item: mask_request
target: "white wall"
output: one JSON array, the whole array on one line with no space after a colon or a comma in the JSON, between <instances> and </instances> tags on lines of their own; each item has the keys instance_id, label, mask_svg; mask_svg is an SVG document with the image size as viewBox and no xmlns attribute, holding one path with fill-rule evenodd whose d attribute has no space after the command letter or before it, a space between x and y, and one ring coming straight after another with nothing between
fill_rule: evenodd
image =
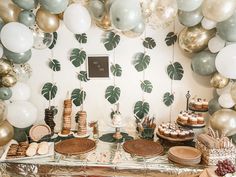
<instances>
[{"instance_id":1,"label":"white wall","mask_svg":"<svg viewBox=\"0 0 236 177\"><path fill-rule=\"evenodd\" d=\"M54 106L58 106L59 112L55 118L56 126L56 130L60 130L62 121L63 100L65 99L67 91L71 91L75 88L79 88L79 81L76 76L76 69L69 60L69 51L73 48L80 47L79 43L75 40L74 35L70 32L61 24L58 34L58 38L57 43L53 50L54 58L60 61L62 67L60 72L53 73L47 64L51 54L49 49L41 50L33 50L33 55L30 63L33 70L32 76L28 82L31 87L32 91L31 101L36 105L39 111L38 122L42 122L44 118L44 110L49 104L41 94L41 89L44 83L55 81L58 87L58 92L56 97L53 101ZM154 88L151 94L145 94L146 101L150 103L150 115L156 114L159 123L169 121L170 107L166 107L162 101L163 96L165 92L170 91L171 81L166 72L166 68L172 59L172 47L167 47L164 40L168 32L173 31L173 26L168 27L170 28L154 30L149 27L147 29L146 35L156 39L157 47L147 52L151 57L151 61L149 66L145 72L145 77L152 82ZM121 88L120 105L120 110L127 123L127 127L133 128L130 124L134 123L133 112L133 107L136 101L141 100L142 92L140 86L140 80L142 80L142 73L137 72L132 64L132 58L135 53L143 51L142 40L140 40L144 37L132 39L121 35L121 41L115 51L116 62L120 64L123 70L122 77L117 78L117 85ZM181 63L184 69L184 78L180 81L173 81L173 90L175 93L175 100L172 106L172 121L175 121L177 115L180 111L185 109L186 103L185 95L188 89L192 94L209 100L212 96L212 90L209 85L209 77L204 77L198 76L191 71L190 65L191 59L182 55L176 42L175 49L175 60ZM109 116L112 106L105 98L105 91L106 87L113 84L113 79L108 79L104 80L91 80L86 83L82 83L87 95L84 106L84 110L86 110L88 115L88 121L95 120L99 120L100 129L106 130L110 121ZM103 31L93 26L88 33L88 43L83 46L87 54L109 54L113 57L113 52L107 52L101 41ZM73 106L73 127L75 127L74 118L74 114L80 109ZM176 32L179 32L183 27L177 24Z\"/></svg>"}]
</instances>

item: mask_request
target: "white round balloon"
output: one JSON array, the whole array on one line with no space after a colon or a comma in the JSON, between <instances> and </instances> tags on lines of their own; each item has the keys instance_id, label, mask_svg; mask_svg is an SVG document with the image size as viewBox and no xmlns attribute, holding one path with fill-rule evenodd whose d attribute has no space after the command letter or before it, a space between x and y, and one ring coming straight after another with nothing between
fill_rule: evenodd
<instances>
[{"instance_id":1,"label":"white round balloon","mask_svg":"<svg viewBox=\"0 0 236 177\"><path fill-rule=\"evenodd\" d=\"M66 9L64 13L63 20L65 25L71 32L75 34L79 34L84 33L88 31L91 25L91 17L87 9L83 6L77 3L73 3L75 4L72 4Z\"/></svg>"},{"instance_id":2,"label":"white round balloon","mask_svg":"<svg viewBox=\"0 0 236 177\"><path fill-rule=\"evenodd\" d=\"M221 95L218 99L218 101L221 107L222 106L224 108L232 108L235 104L234 99L233 101L232 97L230 93L225 93Z\"/></svg>"},{"instance_id":3,"label":"white round balloon","mask_svg":"<svg viewBox=\"0 0 236 177\"><path fill-rule=\"evenodd\" d=\"M209 50L213 53L217 53L218 52L223 48L225 47L226 43L227 42L218 36L216 36L214 37L213 38L209 40L208 45Z\"/></svg>"},{"instance_id":4,"label":"white round balloon","mask_svg":"<svg viewBox=\"0 0 236 177\"><path fill-rule=\"evenodd\" d=\"M26 84L21 82L17 82L17 84L15 84L12 88L11 86L12 94L11 100L14 101L24 101L29 99L31 94L31 92L30 87Z\"/></svg>"},{"instance_id":5,"label":"white round balloon","mask_svg":"<svg viewBox=\"0 0 236 177\"><path fill-rule=\"evenodd\" d=\"M5 25L4 25L1 31L1 35L0 33L2 43L7 49L13 52L18 53L23 53L27 51L32 48L33 44L33 35L30 29L24 25L20 23L16 22L11 22Z\"/></svg>"},{"instance_id":6,"label":"white round balloon","mask_svg":"<svg viewBox=\"0 0 236 177\"><path fill-rule=\"evenodd\" d=\"M0 43L0 58L2 58L3 54L3 47Z\"/></svg>"},{"instance_id":7,"label":"white round balloon","mask_svg":"<svg viewBox=\"0 0 236 177\"><path fill-rule=\"evenodd\" d=\"M232 44L225 47L218 53L216 57L215 64L217 71L224 76L231 79L236 79L236 52L235 54L236 48L236 44Z\"/></svg>"},{"instance_id":8,"label":"white round balloon","mask_svg":"<svg viewBox=\"0 0 236 177\"><path fill-rule=\"evenodd\" d=\"M217 22L210 20L205 17L204 17L202 21L201 22L202 27L208 30L212 29L216 27Z\"/></svg>"},{"instance_id":9,"label":"white round balloon","mask_svg":"<svg viewBox=\"0 0 236 177\"><path fill-rule=\"evenodd\" d=\"M194 10L201 6L201 5L203 1L204 0L177 0L178 9L182 10L183 11L187 11L189 12Z\"/></svg>"},{"instance_id":10,"label":"white round balloon","mask_svg":"<svg viewBox=\"0 0 236 177\"><path fill-rule=\"evenodd\" d=\"M35 106L31 103L27 101L16 101L7 105L8 108L7 119L12 126L19 128L25 128L30 126L36 122L37 118L37 110Z\"/></svg>"}]
</instances>

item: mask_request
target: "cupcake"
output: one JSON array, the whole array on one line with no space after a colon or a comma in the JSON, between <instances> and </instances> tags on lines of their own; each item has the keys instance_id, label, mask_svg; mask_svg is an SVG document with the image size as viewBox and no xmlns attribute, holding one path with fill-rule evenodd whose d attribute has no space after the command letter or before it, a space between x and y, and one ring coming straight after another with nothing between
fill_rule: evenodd
<instances>
[{"instance_id":1,"label":"cupcake","mask_svg":"<svg viewBox=\"0 0 236 177\"><path fill-rule=\"evenodd\" d=\"M204 109L208 109L208 103L205 98L202 102L202 108Z\"/></svg>"},{"instance_id":2,"label":"cupcake","mask_svg":"<svg viewBox=\"0 0 236 177\"><path fill-rule=\"evenodd\" d=\"M170 131L169 130L165 130L164 133L165 136L169 137L170 135Z\"/></svg>"},{"instance_id":3,"label":"cupcake","mask_svg":"<svg viewBox=\"0 0 236 177\"><path fill-rule=\"evenodd\" d=\"M197 118L195 116L191 116L189 119L189 123L192 125L196 125L197 123Z\"/></svg>"},{"instance_id":4,"label":"cupcake","mask_svg":"<svg viewBox=\"0 0 236 177\"><path fill-rule=\"evenodd\" d=\"M187 114L183 114L180 120L182 123L187 124L189 118Z\"/></svg>"},{"instance_id":5,"label":"cupcake","mask_svg":"<svg viewBox=\"0 0 236 177\"><path fill-rule=\"evenodd\" d=\"M159 126L158 129L159 133L163 135L165 130L162 126Z\"/></svg>"},{"instance_id":6,"label":"cupcake","mask_svg":"<svg viewBox=\"0 0 236 177\"><path fill-rule=\"evenodd\" d=\"M196 100L195 102L195 98L192 98L190 101L189 105L192 107L194 107Z\"/></svg>"},{"instance_id":7,"label":"cupcake","mask_svg":"<svg viewBox=\"0 0 236 177\"><path fill-rule=\"evenodd\" d=\"M180 139L181 138L185 138L186 135L184 131L181 131L179 134Z\"/></svg>"},{"instance_id":8,"label":"cupcake","mask_svg":"<svg viewBox=\"0 0 236 177\"><path fill-rule=\"evenodd\" d=\"M182 131L184 132L186 137L189 137L190 135L189 131Z\"/></svg>"},{"instance_id":9,"label":"cupcake","mask_svg":"<svg viewBox=\"0 0 236 177\"><path fill-rule=\"evenodd\" d=\"M201 110L202 108L202 102L201 98L198 98L196 102L195 103L195 107L194 105L195 109Z\"/></svg>"},{"instance_id":10,"label":"cupcake","mask_svg":"<svg viewBox=\"0 0 236 177\"><path fill-rule=\"evenodd\" d=\"M176 131L172 131L170 134L172 138L177 138L178 134Z\"/></svg>"},{"instance_id":11,"label":"cupcake","mask_svg":"<svg viewBox=\"0 0 236 177\"><path fill-rule=\"evenodd\" d=\"M202 114L198 114L197 117L197 124L204 124L204 116L203 118Z\"/></svg>"},{"instance_id":12,"label":"cupcake","mask_svg":"<svg viewBox=\"0 0 236 177\"><path fill-rule=\"evenodd\" d=\"M194 136L194 131L193 130L189 130L189 136Z\"/></svg>"}]
</instances>

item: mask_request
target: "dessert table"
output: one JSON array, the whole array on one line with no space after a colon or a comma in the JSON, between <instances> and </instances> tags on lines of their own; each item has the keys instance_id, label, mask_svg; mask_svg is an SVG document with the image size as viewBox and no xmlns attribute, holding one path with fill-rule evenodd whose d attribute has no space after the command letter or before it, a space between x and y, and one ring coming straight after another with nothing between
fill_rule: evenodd
<instances>
[{"instance_id":1,"label":"dessert table","mask_svg":"<svg viewBox=\"0 0 236 177\"><path fill-rule=\"evenodd\" d=\"M34 159L34 158L22 160L4 161L0 163L0 176L5 177L12 176L16 177L21 176L74 176L107 177L115 176L118 177L145 177L143 176L152 177L172 177L176 176L197 177L203 170L206 167L202 165L190 166L181 166L173 163L168 160L166 150L163 155L145 159L146 158L136 157L132 156L124 151L122 147L122 143L109 143L98 140L96 142L96 149L86 154L81 155L77 156L66 156L56 153L51 157L47 157Z\"/></svg>"}]
</instances>

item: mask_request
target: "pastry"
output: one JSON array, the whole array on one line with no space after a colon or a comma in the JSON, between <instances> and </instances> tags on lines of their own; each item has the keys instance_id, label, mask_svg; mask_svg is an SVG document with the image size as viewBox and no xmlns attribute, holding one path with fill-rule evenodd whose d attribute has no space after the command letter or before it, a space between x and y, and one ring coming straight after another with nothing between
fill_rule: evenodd
<instances>
[{"instance_id":1,"label":"pastry","mask_svg":"<svg viewBox=\"0 0 236 177\"><path fill-rule=\"evenodd\" d=\"M172 131L170 134L172 138L177 138L178 137L178 133L176 131Z\"/></svg>"},{"instance_id":2,"label":"pastry","mask_svg":"<svg viewBox=\"0 0 236 177\"><path fill-rule=\"evenodd\" d=\"M202 108L202 102L201 98L198 98L196 102L195 103L194 108L195 106L195 109L201 110Z\"/></svg>"},{"instance_id":3,"label":"pastry","mask_svg":"<svg viewBox=\"0 0 236 177\"><path fill-rule=\"evenodd\" d=\"M204 116L203 118L202 114L198 114L197 117L197 124L204 124Z\"/></svg>"},{"instance_id":4,"label":"pastry","mask_svg":"<svg viewBox=\"0 0 236 177\"><path fill-rule=\"evenodd\" d=\"M86 121L87 117L87 113L84 111L79 111L76 115L76 116L78 120L78 130L77 134L80 136L86 135L87 133L87 119Z\"/></svg>"},{"instance_id":5,"label":"pastry","mask_svg":"<svg viewBox=\"0 0 236 177\"><path fill-rule=\"evenodd\" d=\"M170 135L170 131L169 130L165 130L164 133L165 136L169 137Z\"/></svg>"},{"instance_id":6,"label":"pastry","mask_svg":"<svg viewBox=\"0 0 236 177\"><path fill-rule=\"evenodd\" d=\"M47 154L49 150L49 146L47 142L41 142L38 147L37 153L40 155L42 155Z\"/></svg>"},{"instance_id":7,"label":"pastry","mask_svg":"<svg viewBox=\"0 0 236 177\"><path fill-rule=\"evenodd\" d=\"M197 118L195 116L191 116L189 119L189 123L192 125L196 125L197 123Z\"/></svg>"},{"instance_id":8,"label":"pastry","mask_svg":"<svg viewBox=\"0 0 236 177\"><path fill-rule=\"evenodd\" d=\"M204 109L208 109L208 103L205 98L204 100L203 98L202 105L203 110Z\"/></svg>"},{"instance_id":9,"label":"pastry","mask_svg":"<svg viewBox=\"0 0 236 177\"><path fill-rule=\"evenodd\" d=\"M32 157L32 156L36 155L37 151L38 150L34 147L29 146L27 150L26 149L26 154L28 157Z\"/></svg>"}]
</instances>

